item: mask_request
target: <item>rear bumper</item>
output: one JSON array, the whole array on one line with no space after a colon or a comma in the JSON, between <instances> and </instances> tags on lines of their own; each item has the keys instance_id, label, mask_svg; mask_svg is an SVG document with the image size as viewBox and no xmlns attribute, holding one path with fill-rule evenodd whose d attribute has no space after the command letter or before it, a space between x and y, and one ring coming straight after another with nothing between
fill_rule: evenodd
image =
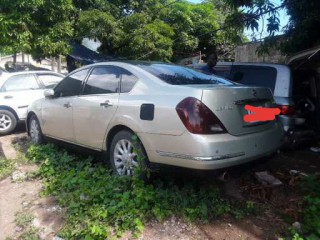
<instances>
[{"instance_id":1,"label":"rear bumper","mask_svg":"<svg viewBox=\"0 0 320 240\"><path fill-rule=\"evenodd\" d=\"M151 134L138 134L146 149L150 162L172 165L189 168L198 169L219 169L241 164L269 155L277 151L282 146L283 132L281 126L275 123L274 126L267 131L241 136L233 136L229 134L205 135L197 135L186 132L180 136L174 136Z\"/></svg>"},{"instance_id":2,"label":"rear bumper","mask_svg":"<svg viewBox=\"0 0 320 240\"><path fill-rule=\"evenodd\" d=\"M319 139L320 137L314 130L308 129L297 129L299 130L292 131L288 131L285 136L284 141L284 146L287 147L292 147L296 146L313 141L314 143L315 139Z\"/></svg>"}]
</instances>

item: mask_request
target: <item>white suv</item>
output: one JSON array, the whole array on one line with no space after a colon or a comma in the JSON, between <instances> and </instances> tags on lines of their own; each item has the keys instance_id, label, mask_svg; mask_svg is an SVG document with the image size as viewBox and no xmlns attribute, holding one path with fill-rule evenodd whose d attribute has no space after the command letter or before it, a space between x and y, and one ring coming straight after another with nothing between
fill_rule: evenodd
<instances>
[{"instance_id":1,"label":"white suv","mask_svg":"<svg viewBox=\"0 0 320 240\"><path fill-rule=\"evenodd\" d=\"M34 101L43 97L43 91L49 88L53 88L64 76L60 74L49 71L30 71L26 72L18 72L10 73L4 72L0 73L0 135L8 134L14 130L16 126L19 121L24 121L26 117L27 113L27 107Z\"/></svg>"}]
</instances>

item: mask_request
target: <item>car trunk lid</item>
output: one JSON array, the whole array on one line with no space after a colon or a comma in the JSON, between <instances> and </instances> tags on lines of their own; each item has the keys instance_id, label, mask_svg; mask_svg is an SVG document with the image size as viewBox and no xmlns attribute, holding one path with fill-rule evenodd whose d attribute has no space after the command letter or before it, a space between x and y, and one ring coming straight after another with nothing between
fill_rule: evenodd
<instances>
[{"instance_id":1,"label":"car trunk lid","mask_svg":"<svg viewBox=\"0 0 320 240\"><path fill-rule=\"evenodd\" d=\"M244 115L254 113L245 110L245 105L249 105L257 107L275 107L272 94L270 90L266 88L260 87L236 86L227 86L225 87L221 86L211 87L203 87L203 92L201 101L218 117L229 133L236 136L258 132L271 128L275 121L260 121L248 123L244 121Z\"/></svg>"}]
</instances>

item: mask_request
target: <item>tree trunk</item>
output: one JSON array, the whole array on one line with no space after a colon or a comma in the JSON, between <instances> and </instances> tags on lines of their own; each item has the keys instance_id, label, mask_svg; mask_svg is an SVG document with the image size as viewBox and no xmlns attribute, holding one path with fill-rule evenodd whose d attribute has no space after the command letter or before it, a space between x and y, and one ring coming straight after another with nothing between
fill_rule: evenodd
<instances>
[{"instance_id":1,"label":"tree trunk","mask_svg":"<svg viewBox=\"0 0 320 240\"><path fill-rule=\"evenodd\" d=\"M51 59L51 65L52 71L55 71L54 65L55 61L55 59L53 56Z\"/></svg>"},{"instance_id":2,"label":"tree trunk","mask_svg":"<svg viewBox=\"0 0 320 240\"><path fill-rule=\"evenodd\" d=\"M17 54L15 52L13 55L13 62L15 65L17 58Z\"/></svg>"},{"instance_id":3,"label":"tree trunk","mask_svg":"<svg viewBox=\"0 0 320 240\"><path fill-rule=\"evenodd\" d=\"M60 74L61 72L61 55L59 55L58 60L57 66L57 70Z\"/></svg>"}]
</instances>

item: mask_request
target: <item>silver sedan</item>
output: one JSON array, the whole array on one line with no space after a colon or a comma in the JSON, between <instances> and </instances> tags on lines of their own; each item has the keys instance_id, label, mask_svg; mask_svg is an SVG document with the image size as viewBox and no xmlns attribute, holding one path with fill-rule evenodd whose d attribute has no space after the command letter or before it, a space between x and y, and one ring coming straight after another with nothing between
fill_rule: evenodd
<instances>
[{"instance_id":1,"label":"silver sedan","mask_svg":"<svg viewBox=\"0 0 320 240\"><path fill-rule=\"evenodd\" d=\"M186 67L163 63L145 62L106 62L86 66L76 70L63 79L53 90L47 90L44 98L33 103L28 110L28 116L26 121L29 135L35 143L40 143L46 138L53 138L102 152L115 173L119 175L131 175L135 167L139 164L159 163L197 169L218 169L240 164L274 153L281 146L283 133L282 129L277 120L260 122L244 122L244 115L249 114L244 107L247 102L255 106L272 107L274 103L272 95L269 89L261 87L251 87L235 84L222 78L206 75ZM142 162L137 160L137 151L145 156ZM133 136L137 136L135 141Z\"/></svg>"}]
</instances>

